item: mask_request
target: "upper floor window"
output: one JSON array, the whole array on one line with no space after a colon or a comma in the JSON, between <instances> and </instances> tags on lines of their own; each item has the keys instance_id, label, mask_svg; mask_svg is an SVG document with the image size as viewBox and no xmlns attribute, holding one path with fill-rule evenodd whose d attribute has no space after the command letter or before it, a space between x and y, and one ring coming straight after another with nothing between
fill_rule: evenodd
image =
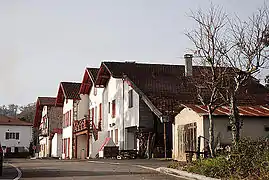
<instances>
[{"instance_id":1,"label":"upper floor window","mask_svg":"<svg viewBox=\"0 0 269 180\"><path fill-rule=\"evenodd\" d=\"M97 94L97 89L98 88L94 87L94 96L98 95Z\"/></svg>"},{"instance_id":2,"label":"upper floor window","mask_svg":"<svg viewBox=\"0 0 269 180\"><path fill-rule=\"evenodd\" d=\"M109 101L108 106L108 113L110 113L111 103Z\"/></svg>"},{"instance_id":3,"label":"upper floor window","mask_svg":"<svg viewBox=\"0 0 269 180\"><path fill-rule=\"evenodd\" d=\"M63 116L63 127L66 127L71 126L72 120L72 111L70 110L66 112Z\"/></svg>"},{"instance_id":4,"label":"upper floor window","mask_svg":"<svg viewBox=\"0 0 269 180\"><path fill-rule=\"evenodd\" d=\"M19 133L17 132L18 133L12 132L6 132L5 140L6 139L15 139L19 140Z\"/></svg>"},{"instance_id":5,"label":"upper floor window","mask_svg":"<svg viewBox=\"0 0 269 180\"><path fill-rule=\"evenodd\" d=\"M129 99L128 97L129 103L129 108L132 108L133 106L133 90L130 90L128 93L128 95Z\"/></svg>"},{"instance_id":6,"label":"upper floor window","mask_svg":"<svg viewBox=\"0 0 269 180\"><path fill-rule=\"evenodd\" d=\"M114 99L112 102L112 117L113 119L116 115L116 101Z\"/></svg>"}]
</instances>

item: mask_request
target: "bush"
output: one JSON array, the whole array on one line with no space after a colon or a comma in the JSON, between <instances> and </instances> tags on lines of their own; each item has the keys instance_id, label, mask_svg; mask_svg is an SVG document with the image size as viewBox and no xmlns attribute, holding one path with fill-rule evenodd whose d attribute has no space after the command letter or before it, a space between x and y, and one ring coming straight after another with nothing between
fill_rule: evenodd
<instances>
[{"instance_id":1,"label":"bush","mask_svg":"<svg viewBox=\"0 0 269 180\"><path fill-rule=\"evenodd\" d=\"M186 162L183 162L173 161L166 167L176 169L180 169L181 170L185 165L186 167Z\"/></svg>"},{"instance_id":2,"label":"bush","mask_svg":"<svg viewBox=\"0 0 269 180\"><path fill-rule=\"evenodd\" d=\"M227 156L220 156L215 158L209 159L204 159L198 160L184 167L184 170L195 173L200 174L211 177L221 178L238 179L269 179L269 149L268 142L262 139L257 141L253 141L249 139L243 139L239 142L237 151L233 151Z\"/></svg>"}]
</instances>

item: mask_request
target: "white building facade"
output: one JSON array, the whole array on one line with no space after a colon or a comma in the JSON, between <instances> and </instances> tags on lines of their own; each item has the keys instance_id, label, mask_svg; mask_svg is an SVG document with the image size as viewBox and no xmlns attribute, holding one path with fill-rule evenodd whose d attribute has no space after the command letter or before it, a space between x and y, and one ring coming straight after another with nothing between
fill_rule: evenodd
<instances>
[{"instance_id":1,"label":"white building facade","mask_svg":"<svg viewBox=\"0 0 269 180\"><path fill-rule=\"evenodd\" d=\"M0 143L6 153L11 154L19 154L25 152L29 152L29 147L32 140L32 124L12 118L0 115Z\"/></svg>"}]
</instances>

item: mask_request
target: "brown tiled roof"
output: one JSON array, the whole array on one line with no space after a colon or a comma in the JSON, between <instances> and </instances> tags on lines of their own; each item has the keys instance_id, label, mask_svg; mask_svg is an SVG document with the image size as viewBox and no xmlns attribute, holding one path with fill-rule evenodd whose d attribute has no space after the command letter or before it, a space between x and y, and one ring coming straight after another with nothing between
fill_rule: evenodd
<instances>
[{"instance_id":1,"label":"brown tiled roof","mask_svg":"<svg viewBox=\"0 0 269 180\"><path fill-rule=\"evenodd\" d=\"M95 81L99 70L99 68L87 68L88 73L90 74L93 79L93 81Z\"/></svg>"},{"instance_id":2,"label":"brown tiled roof","mask_svg":"<svg viewBox=\"0 0 269 180\"><path fill-rule=\"evenodd\" d=\"M81 84L82 83L70 82L61 82L62 88L63 88L63 92L65 96L65 99L80 99L79 92Z\"/></svg>"},{"instance_id":3,"label":"brown tiled roof","mask_svg":"<svg viewBox=\"0 0 269 180\"><path fill-rule=\"evenodd\" d=\"M170 110L173 111L182 104L201 104L197 97L197 84L204 81L201 77L201 69L207 69L209 67L193 66L193 76L189 77L185 77L185 66L183 65L152 64L115 62L103 62L100 69L99 74L102 70L102 66L106 68L107 75L111 75L116 78L122 78L123 74L127 76L149 99L158 110L164 113ZM252 79L243 89L242 87L238 97L239 104L250 104L254 105L259 104L266 104L266 95L268 94L268 90L263 86ZM102 79L103 78L98 77L96 81L97 85L100 84L105 84Z\"/></svg>"},{"instance_id":4,"label":"brown tiled roof","mask_svg":"<svg viewBox=\"0 0 269 180\"><path fill-rule=\"evenodd\" d=\"M54 106L55 105L56 97L38 97L38 99L40 103L40 105L45 106Z\"/></svg>"},{"instance_id":5,"label":"brown tiled roof","mask_svg":"<svg viewBox=\"0 0 269 180\"><path fill-rule=\"evenodd\" d=\"M46 106L55 106L56 98L57 97L38 97L36 103L36 109L34 121L34 127L38 127L39 126L42 114L43 107Z\"/></svg>"},{"instance_id":6,"label":"brown tiled roof","mask_svg":"<svg viewBox=\"0 0 269 180\"><path fill-rule=\"evenodd\" d=\"M5 125L20 126L32 126L32 124L28 122L22 121L18 119L2 115L0 115L0 125Z\"/></svg>"}]
</instances>

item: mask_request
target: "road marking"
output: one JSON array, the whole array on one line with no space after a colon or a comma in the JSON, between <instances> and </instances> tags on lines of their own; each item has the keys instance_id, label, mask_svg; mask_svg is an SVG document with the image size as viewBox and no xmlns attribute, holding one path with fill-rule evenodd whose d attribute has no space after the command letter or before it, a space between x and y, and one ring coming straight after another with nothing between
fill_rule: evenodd
<instances>
[{"instance_id":1,"label":"road marking","mask_svg":"<svg viewBox=\"0 0 269 180\"><path fill-rule=\"evenodd\" d=\"M156 171L156 169L154 168L149 167L140 165L133 165L131 166L139 167L144 169L153 170L151 171Z\"/></svg>"},{"instance_id":2,"label":"road marking","mask_svg":"<svg viewBox=\"0 0 269 180\"><path fill-rule=\"evenodd\" d=\"M105 162L99 161L89 161L87 162L94 163L105 164Z\"/></svg>"},{"instance_id":3,"label":"road marking","mask_svg":"<svg viewBox=\"0 0 269 180\"><path fill-rule=\"evenodd\" d=\"M12 180L19 180L21 178L22 174L21 170L17 167L14 165L9 163L9 165L10 165L15 168L18 174L17 177Z\"/></svg>"}]
</instances>

